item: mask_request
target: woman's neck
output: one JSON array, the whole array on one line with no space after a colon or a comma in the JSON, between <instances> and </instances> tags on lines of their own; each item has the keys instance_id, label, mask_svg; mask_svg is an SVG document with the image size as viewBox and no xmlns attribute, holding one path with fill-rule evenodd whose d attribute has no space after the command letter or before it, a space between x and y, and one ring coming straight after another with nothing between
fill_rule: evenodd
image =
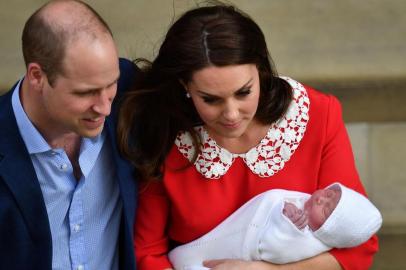
<instances>
[{"instance_id":1,"label":"woman's neck","mask_svg":"<svg viewBox=\"0 0 406 270\"><path fill-rule=\"evenodd\" d=\"M261 123L256 120L252 120L248 126L246 130L241 136L234 138L222 136L218 136L206 129L210 137L215 140L218 145L232 153L237 154L242 154L246 153L251 149L258 145L260 142L266 135L270 127L270 124L266 125Z\"/></svg>"}]
</instances>

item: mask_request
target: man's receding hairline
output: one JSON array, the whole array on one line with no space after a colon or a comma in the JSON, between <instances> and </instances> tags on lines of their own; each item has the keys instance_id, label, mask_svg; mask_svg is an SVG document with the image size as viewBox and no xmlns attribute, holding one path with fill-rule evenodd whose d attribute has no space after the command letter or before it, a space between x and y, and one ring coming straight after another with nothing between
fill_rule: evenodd
<instances>
[{"instance_id":1,"label":"man's receding hairline","mask_svg":"<svg viewBox=\"0 0 406 270\"><path fill-rule=\"evenodd\" d=\"M55 0L57 1L52 1L44 5L41 9L38 14L45 23L49 25L50 29L56 33L65 33L67 38L66 42L74 41L77 38L85 37L86 36L95 39L99 36L105 34L111 35L110 30L106 27L86 4L75 0Z\"/></svg>"},{"instance_id":2,"label":"man's receding hairline","mask_svg":"<svg viewBox=\"0 0 406 270\"><path fill-rule=\"evenodd\" d=\"M48 28L48 31L51 36L59 37L58 39L61 46L60 63L59 71L55 73L55 76L63 75L65 72L65 63L67 51L73 45L79 42L91 42L107 38L113 40L111 30L105 22L95 10L84 2L73 0L54 0L45 4L34 13L38 20L41 20L43 25Z\"/></svg>"}]
</instances>

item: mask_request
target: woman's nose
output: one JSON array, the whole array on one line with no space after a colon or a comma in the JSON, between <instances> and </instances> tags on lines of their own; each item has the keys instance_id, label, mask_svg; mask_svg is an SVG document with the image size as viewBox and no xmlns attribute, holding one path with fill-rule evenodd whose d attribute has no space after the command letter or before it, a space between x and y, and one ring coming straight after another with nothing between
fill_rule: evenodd
<instances>
[{"instance_id":1,"label":"woman's nose","mask_svg":"<svg viewBox=\"0 0 406 270\"><path fill-rule=\"evenodd\" d=\"M224 119L229 122L232 122L238 119L239 113L238 105L237 103L233 101L228 101L230 102L227 102L224 109L223 114Z\"/></svg>"}]
</instances>

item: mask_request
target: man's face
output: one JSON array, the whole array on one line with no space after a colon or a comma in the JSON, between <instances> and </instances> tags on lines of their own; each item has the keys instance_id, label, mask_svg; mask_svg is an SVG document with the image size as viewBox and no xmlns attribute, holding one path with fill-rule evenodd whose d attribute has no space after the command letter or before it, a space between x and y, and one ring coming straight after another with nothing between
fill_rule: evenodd
<instances>
[{"instance_id":1,"label":"man's face","mask_svg":"<svg viewBox=\"0 0 406 270\"><path fill-rule=\"evenodd\" d=\"M46 116L40 125L55 134L61 135L72 132L84 137L94 137L101 133L104 125L105 118L110 114L112 102L116 94L119 75L118 55L113 40L109 37L91 41L87 40L79 41L68 46L67 52L63 63L64 67L64 74L58 75L52 87L46 80L42 90L41 101Z\"/></svg>"}]
</instances>

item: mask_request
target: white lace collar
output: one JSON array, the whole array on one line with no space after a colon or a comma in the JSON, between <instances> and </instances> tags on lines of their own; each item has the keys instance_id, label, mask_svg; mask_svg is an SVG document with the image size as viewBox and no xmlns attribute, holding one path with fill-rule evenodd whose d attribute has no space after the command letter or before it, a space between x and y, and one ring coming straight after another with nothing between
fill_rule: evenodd
<instances>
[{"instance_id":1,"label":"white lace collar","mask_svg":"<svg viewBox=\"0 0 406 270\"><path fill-rule=\"evenodd\" d=\"M251 171L261 177L269 177L280 171L293 154L299 145L304 135L309 118L309 110L310 102L305 89L302 84L288 77L281 77L285 80L292 86L293 92L293 99L286 114L270 127L266 135L257 146L254 147L244 154L234 154L221 147L211 138L202 126L196 128L202 139L202 149L194 164L197 170L205 177L211 179L216 179L226 174L226 173L236 158L242 158ZM191 137L188 132L181 132L177 137L175 142L179 150L190 162L193 158L195 150L193 146Z\"/></svg>"}]
</instances>

